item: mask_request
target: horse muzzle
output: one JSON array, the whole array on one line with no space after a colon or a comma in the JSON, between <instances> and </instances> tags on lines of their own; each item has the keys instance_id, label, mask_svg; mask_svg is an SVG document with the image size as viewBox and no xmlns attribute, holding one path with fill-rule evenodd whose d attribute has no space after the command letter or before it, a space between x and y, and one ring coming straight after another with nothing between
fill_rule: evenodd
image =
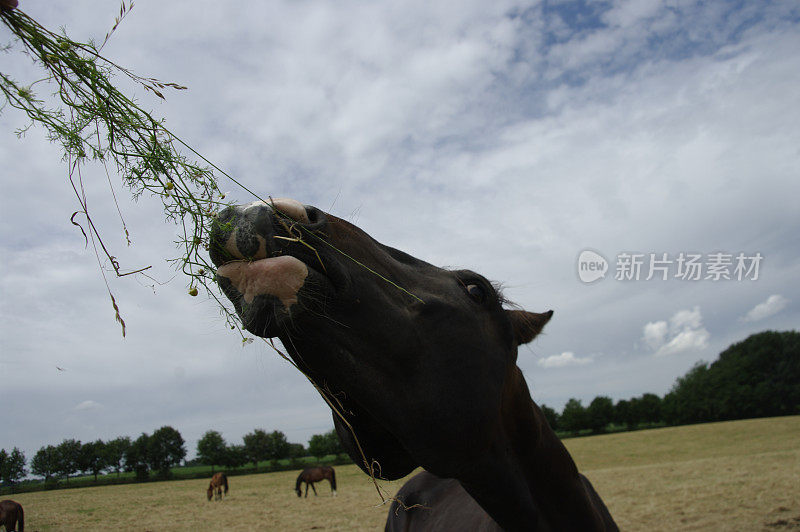
<instances>
[{"instance_id":1,"label":"horse muzzle","mask_svg":"<svg viewBox=\"0 0 800 532\"><path fill-rule=\"evenodd\" d=\"M216 277L222 291L232 302L246 329L260 336L270 337L279 335L279 322L303 309L303 293L311 291L316 294L313 299L319 299L319 293L331 284L326 277L327 268L318 249L323 247L327 217L322 211L290 199L276 199L269 202L258 201L249 204L229 207L217 214L212 225L209 251L212 262L218 267Z\"/></svg>"}]
</instances>

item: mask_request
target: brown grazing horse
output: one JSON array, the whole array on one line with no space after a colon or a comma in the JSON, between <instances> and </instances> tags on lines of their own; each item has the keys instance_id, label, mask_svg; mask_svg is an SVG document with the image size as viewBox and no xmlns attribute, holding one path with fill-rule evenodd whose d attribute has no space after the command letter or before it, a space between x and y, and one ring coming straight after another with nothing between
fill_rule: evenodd
<instances>
[{"instance_id":1,"label":"brown grazing horse","mask_svg":"<svg viewBox=\"0 0 800 532\"><path fill-rule=\"evenodd\" d=\"M317 466L315 467L307 467L301 472L297 478L295 490L298 497L301 497L301 483L306 482L305 493L305 497L307 498L309 485L317 497L317 494L314 483L327 479L330 483L332 492L332 496L336 497L336 480L334 468L329 466Z\"/></svg>"},{"instance_id":2,"label":"brown grazing horse","mask_svg":"<svg viewBox=\"0 0 800 532\"><path fill-rule=\"evenodd\" d=\"M7 532L13 532L15 531L24 532L24 514L23 507L17 502L10 500L0 501L0 525L4 525Z\"/></svg>"},{"instance_id":3,"label":"brown grazing horse","mask_svg":"<svg viewBox=\"0 0 800 532\"><path fill-rule=\"evenodd\" d=\"M212 477L207 492L207 497L210 502L213 494L215 500L222 500L223 496L223 487L224 489L224 494L228 494L228 485L227 476L221 472L217 472Z\"/></svg>"},{"instance_id":4,"label":"brown grazing horse","mask_svg":"<svg viewBox=\"0 0 800 532\"><path fill-rule=\"evenodd\" d=\"M421 465L428 473L411 480L399 495L408 501L421 500L429 509L390 511L386 529L404 528L404 522L430 528L420 515L427 511L440 524L457 523L460 529L498 527L507 530L617 530L617 526L596 491L583 476L533 400L517 361L518 347L534 340L553 314L503 308L504 299L490 282L474 271L442 269L380 243L350 223L293 200L278 200L228 208L219 213L211 232L210 253L221 289L233 304L248 332L264 337L278 337L297 366L315 382L346 419L347 425L335 414L334 424L346 450L362 469L384 479L399 479ZM462 501L473 501L466 512Z\"/></svg>"}]
</instances>

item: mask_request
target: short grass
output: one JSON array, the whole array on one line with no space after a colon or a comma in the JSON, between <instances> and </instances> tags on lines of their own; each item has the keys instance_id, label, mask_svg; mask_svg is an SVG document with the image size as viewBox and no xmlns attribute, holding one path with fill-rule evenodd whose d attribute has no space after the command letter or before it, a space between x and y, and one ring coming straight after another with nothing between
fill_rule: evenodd
<instances>
[{"instance_id":1,"label":"short grass","mask_svg":"<svg viewBox=\"0 0 800 532\"><path fill-rule=\"evenodd\" d=\"M800 416L791 416L676 427L564 440L579 466L594 484L623 530L773 530L800 529Z\"/></svg>"},{"instance_id":2,"label":"short grass","mask_svg":"<svg viewBox=\"0 0 800 532\"><path fill-rule=\"evenodd\" d=\"M564 441L583 472L590 478L623 530L786 530L800 525L800 416L676 427L572 439ZM230 495L222 502L207 502L205 495L208 480L189 480L27 493L12 496L26 509L26 530L186 530L209 529L244 530L382 530L388 507L381 502L370 480L354 466L337 466L338 497L332 498L327 481L317 485L318 497L298 499L293 490L297 471L230 477ZM390 494L398 490L403 481L381 483Z\"/></svg>"}]
</instances>

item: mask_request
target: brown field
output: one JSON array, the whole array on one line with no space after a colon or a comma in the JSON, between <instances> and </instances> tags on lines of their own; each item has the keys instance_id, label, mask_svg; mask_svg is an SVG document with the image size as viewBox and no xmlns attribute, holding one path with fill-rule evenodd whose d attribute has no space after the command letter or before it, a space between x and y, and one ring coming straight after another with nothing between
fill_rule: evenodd
<instances>
[{"instance_id":1,"label":"brown field","mask_svg":"<svg viewBox=\"0 0 800 532\"><path fill-rule=\"evenodd\" d=\"M582 471L590 478L623 530L800 530L800 416L708 424L572 439L565 441ZM337 468L338 498L331 497L327 480L317 485L318 497L298 499L293 490L296 472L230 477L230 495L221 503L208 502L205 497L206 479L64 490L13 495L26 509L26 530L187 530L210 529L241 530L381 530L389 507L381 504L372 482L354 466L341 466ZM381 483L388 493L394 493L403 481Z\"/></svg>"}]
</instances>

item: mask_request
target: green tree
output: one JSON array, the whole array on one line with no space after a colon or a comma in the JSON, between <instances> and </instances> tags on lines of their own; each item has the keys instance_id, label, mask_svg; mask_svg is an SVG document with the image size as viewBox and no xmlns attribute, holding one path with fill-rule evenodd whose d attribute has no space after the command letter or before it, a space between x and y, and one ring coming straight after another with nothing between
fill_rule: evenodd
<instances>
[{"instance_id":1,"label":"green tree","mask_svg":"<svg viewBox=\"0 0 800 532\"><path fill-rule=\"evenodd\" d=\"M635 429L643 420L646 416L644 409L645 406L640 397L633 397L629 399L628 416L628 421L627 423L629 430Z\"/></svg>"},{"instance_id":2,"label":"green tree","mask_svg":"<svg viewBox=\"0 0 800 532\"><path fill-rule=\"evenodd\" d=\"M657 423L663 421L662 412L662 399L657 395L650 393L645 393L639 398L638 411L638 423Z\"/></svg>"},{"instance_id":3,"label":"green tree","mask_svg":"<svg viewBox=\"0 0 800 532\"><path fill-rule=\"evenodd\" d=\"M254 431L243 436L244 447L249 461L256 467L260 461L267 461L270 457L270 435L266 433L263 429L255 429ZM198 444L198 454L200 454L199 449L199 441Z\"/></svg>"},{"instance_id":4,"label":"green tree","mask_svg":"<svg viewBox=\"0 0 800 532\"><path fill-rule=\"evenodd\" d=\"M27 473L26 466L26 459L24 453L15 446L9 457L9 463L4 480L9 483L13 484L24 478Z\"/></svg>"},{"instance_id":5,"label":"green tree","mask_svg":"<svg viewBox=\"0 0 800 532\"><path fill-rule=\"evenodd\" d=\"M81 451L82 445L79 440L71 439L65 439L57 447L57 473L59 477L66 477L68 483L69 476L76 473L82 469L81 464Z\"/></svg>"},{"instance_id":6,"label":"green tree","mask_svg":"<svg viewBox=\"0 0 800 532\"><path fill-rule=\"evenodd\" d=\"M300 443L289 443L289 458L295 459L308 455L306 448Z\"/></svg>"},{"instance_id":7,"label":"green tree","mask_svg":"<svg viewBox=\"0 0 800 532\"><path fill-rule=\"evenodd\" d=\"M4 449L0 450L0 478L2 482L8 485L12 485L24 477L27 472L25 468L26 460L24 454L16 447L8 454Z\"/></svg>"},{"instance_id":8,"label":"green tree","mask_svg":"<svg viewBox=\"0 0 800 532\"><path fill-rule=\"evenodd\" d=\"M222 464L225 468L234 469L241 467L246 464L248 460L248 456L244 445L231 445L226 448L222 458Z\"/></svg>"},{"instance_id":9,"label":"green tree","mask_svg":"<svg viewBox=\"0 0 800 532\"><path fill-rule=\"evenodd\" d=\"M223 465L225 460L225 455L227 450L227 446L224 439L220 433L213 430L209 430L201 437L197 444L197 452L198 458L203 464L211 466L213 471L215 465Z\"/></svg>"},{"instance_id":10,"label":"green tree","mask_svg":"<svg viewBox=\"0 0 800 532\"><path fill-rule=\"evenodd\" d=\"M106 454L105 448L106 444L100 439L93 442L88 442L82 445L81 452L81 467L84 472L89 472L93 474L96 483L98 474L107 467Z\"/></svg>"},{"instance_id":11,"label":"green tree","mask_svg":"<svg viewBox=\"0 0 800 532\"><path fill-rule=\"evenodd\" d=\"M106 443L104 449L104 459L108 467L116 472L118 477L124 465L125 454L131 445L131 438L126 436L124 437L119 437Z\"/></svg>"},{"instance_id":12,"label":"green tree","mask_svg":"<svg viewBox=\"0 0 800 532\"><path fill-rule=\"evenodd\" d=\"M667 421L672 424L683 424L710 421L712 417L712 410L707 391L711 384L711 377L709 373L708 364L704 362L698 362L683 376L678 378L670 393L665 398L666 407L665 412L668 416Z\"/></svg>"},{"instance_id":13,"label":"green tree","mask_svg":"<svg viewBox=\"0 0 800 532\"><path fill-rule=\"evenodd\" d=\"M596 433L604 432L608 424L612 421L614 414L614 407L612 399L606 396L597 396L592 401L586 411L586 426Z\"/></svg>"},{"instance_id":14,"label":"green tree","mask_svg":"<svg viewBox=\"0 0 800 532\"><path fill-rule=\"evenodd\" d=\"M52 445L40 448L31 460L31 473L44 478L46 483L58 473L58 451L56 447Z\"/></svg>"},{"instance_id":15,"label":"green tree","mask_svg":"<svg viewBox=\"0 0 800 532\"><path fill-rule=\"evenodd\" d=\"M186 456L185 442L179 432L171 426L163 426L155 431L151 437L148 446L148 457L149 463L152 469L158 472L160 476L165 478L169 476L170 468L178 465Z\"/></svg>"},{"instance_id":16,"label":"green tree","mask_svg":"<svg viewBox=\"0 0 800 532\"><path fill-rule=\"evenodd\" d=\"M311 437L309 441L308 450L309 454L315 457L320 460L328 454L328 450L327 441L323 434L316 434Z\"/></svg>"},{"instance_id":17,"label":"green tree","mask_svg":"<svg viewBox=\"0 0 800 532\"><path fill-rule=\"evenodd\" d=\"M0 449L0 482L5 474L6 468L8 467L9 459L9 453L6 452L5 449Z\"/></svg>"},{"instance_id":18,"label":"green tree","mask_svg":"<svg viewBox=\"0 0 800 532\"><path fill-rule=\"evenodd\" d=\"M621 425L625 425L629 430L632 428L630 423L631 415L630 400L619 400L614 407L614 412L613 419L614 423Z\"/></svg>"},{"instance_id":19,"label":"green tree","mask_svg":"<svg viewBox=\"0 0 800 532\"><path fill-rule=\"evenodd\" d=\"M587 419L586 410L583 406L580 400L573 398L569 399L564 408L560 417L560 425L563 430L573 433L576 433L585 428L587 428Z\"/></svg>"},{"instance_id":20,"label":"green tree","mask_svg":"<svg viewBox=\"0 0 800 532\"><path fill-rule=\"evenodd\" d=\"M726 420L757 417L785 415L800 413L800 333L793 331L780 332L767 331L747 337L744 341L733 344L720 354L719 358L708 367L711 390L706 390L707 401L712 405L711 412L714 420Z\"/></svg>"},{"instance_id":21,"label":"green tree","mask_svg":"<svg viewBox=\"0 0 800 532\"><path fill-rule=\"evenodd\" d=\"M678 379L661 404L662 416L669 423L678 424L738 419L754 417L800 414L800 334L796 331L766 331L752 335L740 342L731 345L711 364L699 363Z\"/></svg>"},{"instance_id":22,"label":"green tree","mask_svg":"<svg viewBox=\"0 0 800 532\"><path fill-rule=\"evenodd\" d=\"M131 443L125 454L125 467L126 471L131 471L135 472L137 480L147 480L149 473L149 465L150 461L148 456L150 436L143 432L138 438Z\"/></svg>"},{"instance_id":23,"label":"green tree","mask_svg":"<svg viewBox=\"0 0 800 532\"><path fill-rule=\"evenodd\" d=\"M544 404L543 403L540 407L541 410L552 430L558 430L559 426L559 416L557 412L552 408Z\"/></svg>"},{"instance_id":24,"label":"green tree","mask_svg":"<svg viewBox=\"0 0 800 532\"><path fill-rule=\"evenodd\" d=\"M270 459L277 460L289 457L290 453L290 445L284 433L276 430L269 434L269 442L268 455Z\"/></svg>"},{"instance_id":25,"label":"green tree","mask_svg":"<svg viewBox=\"0 0 800 532\"><path fill-rule=\"evenodd\" d=\"M311 455L316 457L321 460L324 457L331 454L337 455L345 452L338 437L335 430L333 429L323 434L313 435L309 441L308 451Z\"/></svg>"}]
</instances>

